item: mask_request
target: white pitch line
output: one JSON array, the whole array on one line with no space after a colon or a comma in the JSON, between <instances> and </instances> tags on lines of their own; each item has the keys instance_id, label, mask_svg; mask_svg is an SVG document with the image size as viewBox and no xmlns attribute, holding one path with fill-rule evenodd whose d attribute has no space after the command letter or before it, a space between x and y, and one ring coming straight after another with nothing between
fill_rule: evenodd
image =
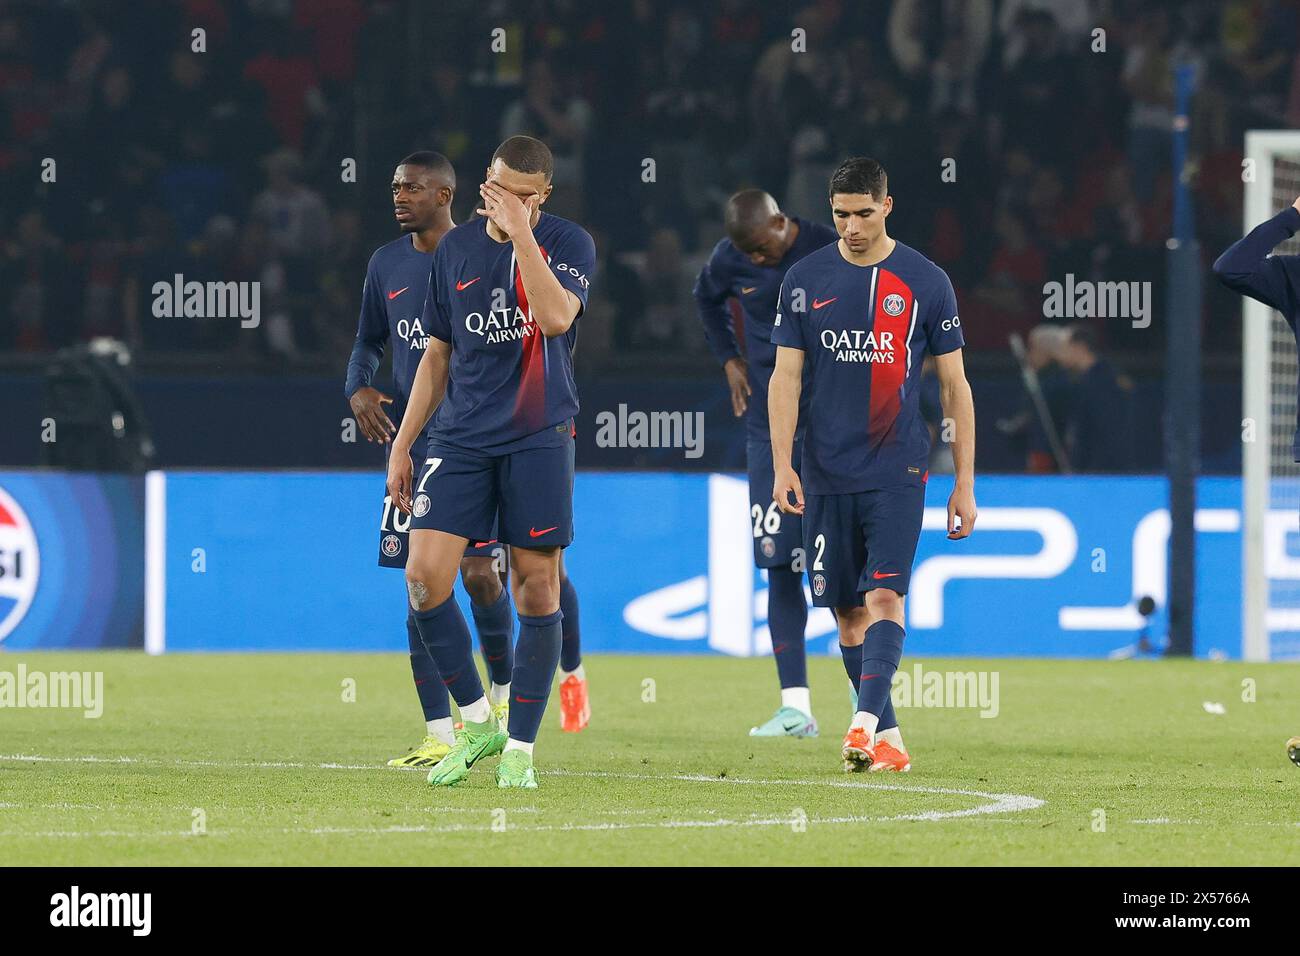
<instances>
[{"instance_id":1,"label":"white pitch line","mask_svg":"<svg viewBox=\"0 0 1300 956\"><path fill-rule=\"evenodd\" d=\"M837 780L763 779L685 774L660 775L614 772L552 770L547 775L565 777L582 777L766 786L808 786L973 797L990 802L974 807L947 811L936 810L887 816L857 815L802 818L807 824L846 824L903 821L934 821L1033 810L1044 805L1045 801L1031 796L951 788L913 786ZM0 761L188 766L220 768L279 768L302 769L379 770L379 766L325 763L206 761L122 757L110 758L94 756L60 757L26 754L0 754ZM702 829L728 827L789 826L797 823L793 815L777 817L725 818L631 822L544 824L507 827L515 831L606 831L640 829ZM453 824L438 826L427 825L353 828L342 827L280 828L280 833L349 834L485 832L493 830L492 825ZM187 831L163 831L152 833L52 831L44 834L0 832L0 837L153 836L190 836ZM214 833L240 832L240 828L224 827ZM242 828L248 832L277 832L273 829Z\"/></svg>"}]
</instances>

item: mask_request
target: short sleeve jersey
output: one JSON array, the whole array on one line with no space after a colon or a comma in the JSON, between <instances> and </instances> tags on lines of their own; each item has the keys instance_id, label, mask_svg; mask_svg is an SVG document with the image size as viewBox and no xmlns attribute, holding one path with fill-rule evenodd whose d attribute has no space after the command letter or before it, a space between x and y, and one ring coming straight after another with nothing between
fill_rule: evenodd
<instances>
[{"instance_id":1,"label":"short sleeve jersey","mask_svg":"<svg viewBox=\"0 0 1300 956\"><path fill-rule=\"evenodd\" d=\"M930 435L920 409L922 366L926 354L941 355L964 346L953 286L944 271L911 247L897 241L892 252L876 265L862 266L846 261L836 243L809 254L788 270L781 288L772 343L804 351L807 399L801 479L808 494L847 494L902 484L922 478L930 450Z\"/></svg>"},{"instance_id":2,"label":"short sleeve jersey","mask_svg":"<svg viewBox=\"0 0 1300 956\"><path fill-rule=\"evenodd\" d=\"M533 320L511 242L498 242L487 233L486 220L479 218L448 231L434 253L428 293L423 312L423 327L430 335L452 344L447 391L430 424L429 440L483 454L497 455L569 441L579 405L571 358L577 335L577 319L565 334L547 339ZM590 234L570 221L543 212L532 233L559 283L579 299L584 310L595 268L595 247Z\"/></svg>"}]
</instances>

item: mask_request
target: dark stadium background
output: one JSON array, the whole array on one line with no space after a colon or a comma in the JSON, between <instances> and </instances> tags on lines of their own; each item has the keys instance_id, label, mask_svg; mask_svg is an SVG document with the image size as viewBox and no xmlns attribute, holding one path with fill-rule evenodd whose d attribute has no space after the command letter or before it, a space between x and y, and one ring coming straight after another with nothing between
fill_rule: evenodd
<instances>
[{"instance_id":1,"label":"dark stadium background","mask_svg":"<svg viewBox=\"0 0 1300 956\"><path fill-rule=\"evenodd\" d=\"M551 210L578 220L596 237L601 263L576 353L583 402L578 463L584 467L742 468L743 428L729 414L723 378L707 349L690 294L695 271L721 232L720 205L738 187L763 186L792 214L826 220L825 180L843 156L867 153L885 162L896 201L890 233L934 257L957 285L979 420L979 471L1023 471L1026 450L995 427L1026 404L1006 337L1042 322L1042 284L1066 277L1155 283L1151 328L1116 319L1094 323L1103 351L1133 383L1131 471L1161 471L1166 240L1171 222L1170 112L1174 61L1194 62L1200 75L1192 127L1198 236L1206 264L1241 233L1241 144L1244 129L1300 126L1297 5L1289 2L882 2L751 3L739 2L363 2L359 0L145 0L71 3L48 0L0 5L0 463L39 465L46 372L57 351L100 335L124 340L133 354L131 376L163 467L379 467L374 447L340 441L344 376L369 252L395 235L387 187L396 160L418 147L445 152L460 175L455 220L469 219L489 153L507 131L541 134L561 158ZM1204 294L1203 470L1240 470L1240 303L1214 283ZM591 416L618 406L706 411L704 456L595 448ZM148 287L179 272L189 279L263 279L262 327L243 331L235 320L153 319ZM284 169L309 228L285 247L264 197L272 168ZM581 131L566 142L525 99L525 80ZM808 30L808 53L791 58L792 25ZM489 36L504 27L508 52L490 53ZM940 181L943 159L957 160L957 182ZM192 28L206 30L206 53L191 52ZM57 161L57 181L41 182L44 158ZM1105 53L1090 50L1096 27L1105 29ZM356 182L341 181L346 159L356 160ZM655 160L655 182L642 182L644 159Z\"/></svg>"}]
</instances>

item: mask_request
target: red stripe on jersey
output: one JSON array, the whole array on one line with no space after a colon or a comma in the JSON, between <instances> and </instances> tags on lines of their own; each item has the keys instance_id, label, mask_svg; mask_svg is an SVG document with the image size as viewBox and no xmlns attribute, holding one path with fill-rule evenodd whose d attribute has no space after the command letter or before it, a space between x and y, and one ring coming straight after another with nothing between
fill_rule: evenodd
<instances>
[{"instance_id":1,"label":"red stripe on jersey","mask_svg":"<svg viewBox=\"0 0 1300 956\"><path fill-rule=\"evenodd\" d=\"M902 393L906 378L908 357L907 336L912 317L914 296L911 289L894 273L880 269L877 277L873 311L872 329L877 351L893 353L893 362L873 362L871 368L868 437L873 448L892 439L891 432L901 407ZM902 308L892 315L901 300ZM885 307L887 300L891 308Z\"/></svg>"},{"instance_id":2,"label":"red stripe on jersey","mask_svg":"<svg viewBox=\"0 0 1300 956\"><path fill-rule=\"evenodd\" d=\"M529 432L539 430L547 424L542 420L545 414L545 344L544 337L532 319L527 297L517 263L515 263L514 281L518 307L523 310L530 323L529 330L522 340L522 365L514 412L516 420L522 420ZM549 257L544 247L539 246L542 256L549 263Z\"/></svg>"}]
</instances>

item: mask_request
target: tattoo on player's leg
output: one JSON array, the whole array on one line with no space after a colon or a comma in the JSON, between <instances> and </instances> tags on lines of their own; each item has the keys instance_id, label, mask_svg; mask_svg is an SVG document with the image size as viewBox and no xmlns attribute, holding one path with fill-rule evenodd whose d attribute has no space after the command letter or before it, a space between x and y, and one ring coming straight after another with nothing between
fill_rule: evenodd
<instances>
[{"instance_id":1,"label":"tattoo on player's leg","mask_svg":"<svg viewBox=\"0 0 1300 956\"><path fill-rule=\"evenodd\" d=\"M428 599L428 590L424 583L420 581L408 581L408 590L410 602L413 610L419 611L422 604L426 603Z\"/></svg>"}]
</instances>

